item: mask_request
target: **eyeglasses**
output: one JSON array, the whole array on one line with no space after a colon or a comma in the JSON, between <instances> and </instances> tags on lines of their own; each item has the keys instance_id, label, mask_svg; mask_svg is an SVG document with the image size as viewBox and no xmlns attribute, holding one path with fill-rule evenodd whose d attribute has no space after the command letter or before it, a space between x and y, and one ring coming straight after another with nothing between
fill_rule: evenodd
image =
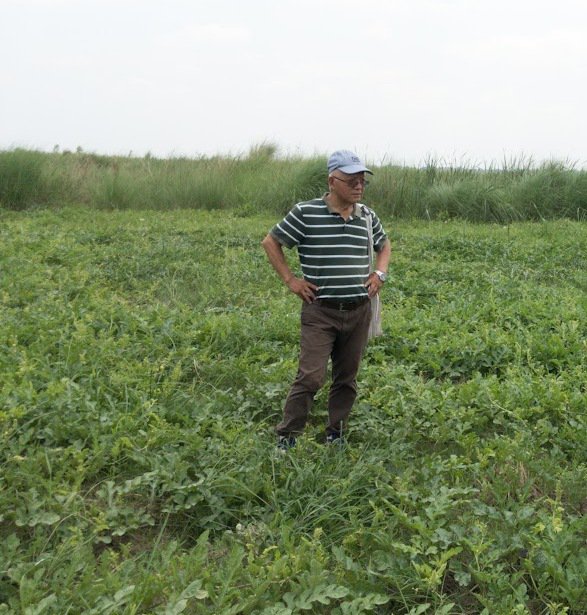
<instances>
[{"instance_id":1,"label":"eyeglasses","mask_svg":"<svg viewBox=\"0 0 587 615\"><path fill-rule=\"evenodd\" d=\"M332 175L332 178L342 182L351 188L356 188L359 184L366 188L369 184L369 181L363 177L358 177L347 180L340 178L336 176Z\"/></svg>"}]
</instances>

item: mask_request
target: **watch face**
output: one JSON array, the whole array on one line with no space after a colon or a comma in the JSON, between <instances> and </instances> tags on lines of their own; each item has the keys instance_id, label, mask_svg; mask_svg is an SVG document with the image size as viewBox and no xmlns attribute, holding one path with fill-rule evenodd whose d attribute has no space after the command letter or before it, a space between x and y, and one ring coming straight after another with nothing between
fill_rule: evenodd
<instances>
[{"instance_id":1,"label":"watch face","mask_svg":"<svg viewBox=\"0 0 587 615\"><path fill-rule=\"evenodd\" d=\"M378 276L382 282L385 282L387 278L387 274L382 272L377 274L379 275Z\"/></svg>"}]
</instances>

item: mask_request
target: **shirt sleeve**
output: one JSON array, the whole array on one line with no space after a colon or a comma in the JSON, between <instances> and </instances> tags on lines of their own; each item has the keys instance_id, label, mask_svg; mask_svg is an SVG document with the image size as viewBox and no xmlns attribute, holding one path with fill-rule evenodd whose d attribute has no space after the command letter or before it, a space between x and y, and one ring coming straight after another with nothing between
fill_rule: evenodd
<instances>
[{"instance_id":1,"label":"shirt sleeve","mask_svg":"<svg viewBox=\"0 0 587 615\"><path fill-rule=\"evenodd\" d=\"M305 228L305 223L303 217L303 213L299 205L295 205L283 219L271 229L270 234L275 239L281 244L289 248L292 248L302 243L306 235Z\"/></svg>"},{"instance_id":2,"label":"shirt sleeve","mask_svg":"<svg viewBox=\"0 0 587 615\"><path fill-rule=\"evenodd\" d=\"M373 243L375 251L378 252L383 249L387 236L381 222L376 214L371 209L372 217L373 239Z\"/></svg>"}]
</instances>

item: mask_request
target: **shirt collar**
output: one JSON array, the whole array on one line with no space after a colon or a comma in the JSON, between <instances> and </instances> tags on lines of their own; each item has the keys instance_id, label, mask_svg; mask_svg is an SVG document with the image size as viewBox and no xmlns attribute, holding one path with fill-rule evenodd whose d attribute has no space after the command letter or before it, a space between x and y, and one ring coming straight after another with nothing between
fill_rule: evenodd
<instances>
[{"instance_id":1,"label":"shirt collar","mask_svg":"<svg viewBox=\"0 0 587 615\"><path fill-rule=\"evenodd\" d=\"M350 221L356 217L360 218L363 216L361 204L357 203L354 207L351 215L349 219ZM340 216L340 213L331 207L331 206L327 199L330 193L326 192L322 197L322 199L326 205L328 210L332 214Z\"/></svg>"}]
</instances>

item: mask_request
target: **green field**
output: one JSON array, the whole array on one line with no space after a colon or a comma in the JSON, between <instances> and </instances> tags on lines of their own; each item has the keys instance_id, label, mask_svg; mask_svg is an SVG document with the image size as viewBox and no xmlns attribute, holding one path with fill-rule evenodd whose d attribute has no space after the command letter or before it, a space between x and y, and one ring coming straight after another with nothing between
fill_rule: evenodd
<instances>
[{"instance_id":1,"label":"green field","mask_svg":"<svg viewBox=\"0 0 587 615\"><path fill-rule=\"evenodd\" d=\"M391 280L383 289L385 335L370 344L360 374L360 392L345 449L328 448L316 441L326 419L325 392L319 393L307 433L287 456L275 456L273 430L297 364L299 303L271 270L259 244L277 214L195 209L108 211L80 206L19 211L0 210L0 436L0 613L45 614L329 614L578 614L587 612L587 335L587 234L583 223L570 221L477 225L461 221L401 221L384 211L382 217L393 245Z\"/></svg>"}]
</instances>

